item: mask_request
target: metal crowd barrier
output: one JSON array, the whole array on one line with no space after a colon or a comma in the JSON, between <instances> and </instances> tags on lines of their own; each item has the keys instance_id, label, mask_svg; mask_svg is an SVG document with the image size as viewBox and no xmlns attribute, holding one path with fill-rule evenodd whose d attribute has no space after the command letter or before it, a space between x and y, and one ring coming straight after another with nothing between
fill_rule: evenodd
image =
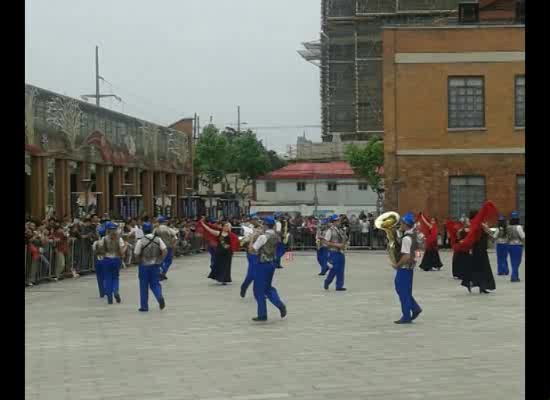
<instances>
[{"instance_id":1,"label":"metal crowd barrier","mask_svg":"<svg viewBox=\"0 0 550 400\"><path fill-rule=\"evenodd\" d=\"M348 249L379 250L385 250L387 243L387 239L385 233L379 230L371 230L367 233L357 232L349 232L349 240ZM295 228L290 230L289 248L294 251L305 250L311 250L316 249L316 234L305 228Z\"/></svg>"}]
</instances>

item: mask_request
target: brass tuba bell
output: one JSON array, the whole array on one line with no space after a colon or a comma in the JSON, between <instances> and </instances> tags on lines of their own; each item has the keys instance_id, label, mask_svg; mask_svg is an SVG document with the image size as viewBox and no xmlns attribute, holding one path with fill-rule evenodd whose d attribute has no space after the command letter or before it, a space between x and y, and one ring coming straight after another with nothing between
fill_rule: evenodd
<instances>
[{"instance_id":1,"label":"brass tuba bell","mask_svg":"<svg viewBox=\"0 0 550 400\"><path fill-rule=\"evenodd\" d=\"M397 226L400 220L400 215L396 212L391 211L382 214L375 220L374 224L376 228L384 230L388 239L387 250L390 260L395 265L399 260L400 254L398 254L397 243Z\"/></svg>"}]
</instances>

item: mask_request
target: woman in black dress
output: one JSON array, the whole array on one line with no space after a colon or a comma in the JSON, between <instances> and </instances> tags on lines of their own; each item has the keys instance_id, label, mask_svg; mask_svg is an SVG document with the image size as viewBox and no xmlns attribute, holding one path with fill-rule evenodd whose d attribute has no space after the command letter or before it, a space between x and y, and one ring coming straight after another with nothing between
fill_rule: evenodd
<instances>
[{"instance_id":1,"label":"woman in black dress","mask_svg":"<svg viewBox=\"0 0 550 400\"><path fill-rule=\"evenodd\" d=\"M465 267L462 283L470 292L472 287L479 287L480 294L488 294L490 290L495 290L496 286L487 251L489 237L491 237L489 227L483 222L480 239L473 245L470 261ZM470 215L470 221L474 218L477 212L472 212Z\"/></svg>"},{"instance_id":2,"label":"woman in black dress","mask_svg":"<svg viewBox=\"0 0 550 400\"><path fill-rule=\"evenodd\" d=\"M238 237L231 232L231 223L226 223L224 224L221 231L215 230L202 223L203 229L213 236L216 236L218 243L215 251L213 268L207 278L215 280L223 285L232 282L231 275L231 271L232 257L236 247L236 245L238 250Z\"/></svg>"},{"instance_id":3,"label":"woman in black dress","mask_svg":"<svg viewBox=\"0 0 550 400\"><path fill-rule=\"evenodd\" d=\"M425 250L423 258L419 267L425 271L430 271L434 269L438 271L442 268L443 264L442 264L438 250L438 227L436 218L431 218L430 222L421 212L419 221L421 225L421 229L425 237Z\"/></svg>"},{"instance_id":4,"label":"woman in black dress","mask_svg":"<svg viewBox=\"0 0 550 400\"><path fill-rule=\"evenodd\" d=\"M470 252L457 251L453 251L452 268L452 274L454 278L462 280L464 276L464 272L466 268L470 265L471 261L471 256ZM457 236L457 240L462 241L465 237L467 232L467 228L463 228L458 231Z\"/></svg>"}]
</instances>

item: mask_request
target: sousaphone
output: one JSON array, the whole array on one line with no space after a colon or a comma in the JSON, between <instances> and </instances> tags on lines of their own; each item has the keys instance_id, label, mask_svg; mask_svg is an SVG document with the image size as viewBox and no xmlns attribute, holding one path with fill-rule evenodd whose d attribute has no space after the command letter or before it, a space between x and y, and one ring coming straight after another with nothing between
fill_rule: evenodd
<instances>
[{"instance_id":1,"label":"sousaphone","mask_svg":"<svg viewBox=\"0 0 550 400\"><path fill-rule=\"evenodd\" d=\"M400 256L397 246L397 227L400 220L400 215L396 212L390 211L385 213L384 213L377 217L374 223L375 227L384 231L388 239L387 250L390 260L394 264L398 263Z\"/></svg>"}]
</instances>

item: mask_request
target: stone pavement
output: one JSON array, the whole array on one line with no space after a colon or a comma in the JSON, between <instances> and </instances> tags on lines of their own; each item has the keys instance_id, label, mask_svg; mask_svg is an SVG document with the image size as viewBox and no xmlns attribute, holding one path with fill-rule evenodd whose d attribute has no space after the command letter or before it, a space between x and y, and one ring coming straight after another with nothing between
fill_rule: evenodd
<instances>
[{"instance_id":1,"label":"stone pavement","mask_svg":"<svg viewBox=\"0 0 550 400\"><path fill-rule=\"evenodd\" d=\"M251 322L257 308L250 289L245 300L239 297L239 287L246 270L244 256L236 256L233 263L233 285L219 286L207 279L208 260L206 255L177 258L163 287L168 306L161 312L151 293L149 313L139 313L137 269L133 268L121 272L122 304L109 306L98 298L95 276L36 286L25 290L26 326L25 343L26 399L79 400L263 400L282 399L297 400L342 399L394 400L409 399L438 400L515 400L524 398L524 282L511 284L508 278L495 276L498 290L490 295L470 294L450 277L450 253L441 253L445 268L439 272L416 271L414 293L424 312L412 325L396 325L392 322L400 317L399 303L393 287L393 274L385 252L349 252L346 263L346 292L323 291L314 253L297 253L290 267L276 272L274 283L288 307L288 317L281 321L278 311L269 304L269 322L261 324ZM495 269L495 254L491 253L491 261Z\"/></svg>"}]
</instances>

